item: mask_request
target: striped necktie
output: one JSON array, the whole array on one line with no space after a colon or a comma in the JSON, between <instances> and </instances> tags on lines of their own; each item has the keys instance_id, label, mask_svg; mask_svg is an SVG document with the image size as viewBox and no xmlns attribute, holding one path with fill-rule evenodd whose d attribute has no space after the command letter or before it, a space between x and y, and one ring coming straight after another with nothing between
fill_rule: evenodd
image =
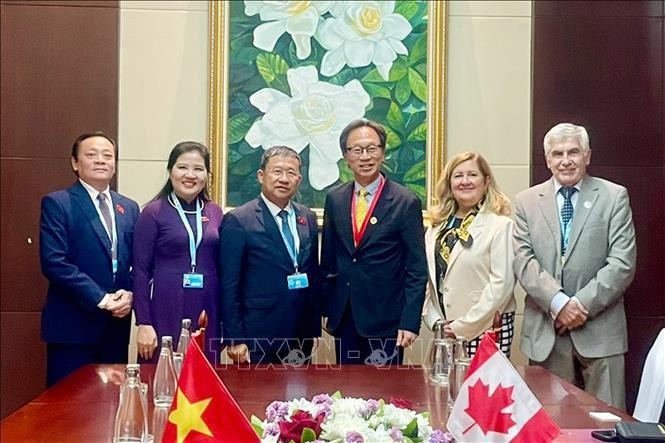
<instances>
[{"instance_id":1,"label":"striped necktie","mask_svg":"<svg viewBox=\"0 0 665 443\"><path fill-rule=\"evenodd\" d=\"M98 195L99 205L100 211L106 225L107 230L107 234L110 240L113 241L113 234L112 236L113 228L112 221L106 195L100 192Z\"/></svg>"}]
</instances>

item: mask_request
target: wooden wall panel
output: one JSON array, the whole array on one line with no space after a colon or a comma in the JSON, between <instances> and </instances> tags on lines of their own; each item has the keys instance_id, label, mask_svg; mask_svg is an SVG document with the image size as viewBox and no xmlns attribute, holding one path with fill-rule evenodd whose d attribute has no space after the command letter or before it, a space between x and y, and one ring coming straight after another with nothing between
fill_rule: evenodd
<instances>
[{"instance_id":1,"label":"wooden wall panel","mask_svg":"<svg viewBox=\"0 0 665 443\"><path fill-rule=\"evenodd\" d=\"M665 1L647 1L590 2L584 1L555 2L539 1L534 2L533 49L532 184L541 182L551 176L544 162L542 139L547 130L559 122L567 121L583 125L589 132L592 155L590 173L624 185L629 191L636 230L638 250L638 267L635 280L625 295L628 324L629 349L626 362L628 411L633 407L645 357L660 328L665 327L665 260L662 252L665 248L665 111L664 59L665 43L663 32Z\"/></svg>"},{"instance_id":2,"label":"wooden wall panel","mask_svg":"<svg viewBox=\"0 0 665 443\"><path fill-rule=\"evenodd\" d=\"M68 186L75 180L70 164L71 143L78 134L91 130L102 130L116 138L118 123L118 35L119 15L118 2L4 2L0 5L1 59L1 78L2 82L0 148L1 198L0 203L2 247L1 272L1 307L2 361L0 379L2 390L1 418L5 416L42 391L45 386L45 347L39 336L41 313L47 283L41 274L38 257L40 198L48 192Z\"/></svg>"}]
</instances>

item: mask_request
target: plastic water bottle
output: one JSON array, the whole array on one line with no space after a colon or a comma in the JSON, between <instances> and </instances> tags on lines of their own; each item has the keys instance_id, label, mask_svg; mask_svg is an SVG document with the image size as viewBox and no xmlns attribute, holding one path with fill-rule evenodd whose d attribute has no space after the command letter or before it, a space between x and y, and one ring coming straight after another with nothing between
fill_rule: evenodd
<instances>
[{"instance_id":1,"label":"plastic water bottle","mask_svg":"<svg viewBox=\"0 0 665 443\"><path fill-rule=\"evenodd\" d=\"M172 336L163 336L161 340L162 341L160 353L155 372L155 376L153 384L153 399L155 407L162 408L170 408L172 402L177 388L177 380L173 364Z\"/></svg>"},{"instance_id":2,"label":"plastic water bottle","mask_svg":"<svg viewBox=\"0 0 665 443\"><path fill-rule=\"evenodd\" d=\"M139 371L140 366L137 364L128 364L126 367L126 375L125 380L121 386L121 392L119 406L116 415L113 440L115 443L134 442L143 442L147 441L148 430L147 409L141 390L141 385Z\"/></svg>"}]
</instances>

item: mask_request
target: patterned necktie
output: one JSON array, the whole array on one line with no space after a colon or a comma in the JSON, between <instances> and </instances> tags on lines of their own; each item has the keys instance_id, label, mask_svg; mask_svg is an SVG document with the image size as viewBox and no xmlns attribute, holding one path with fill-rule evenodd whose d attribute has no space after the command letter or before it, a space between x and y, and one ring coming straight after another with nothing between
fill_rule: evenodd
<instances>
[{"instance_id":1,"label":"patterned necktie","mask_svg":"<svg viewBox=\"0 0 665 443\"><path fill-rule=\"evenodd\" d=\"M106 195L100 192L97 197L99 201L99 207L107 229L107 234L110 240L113 241L112 232L113 228L112 221Z\"/></svg>"},{"instance_id":2,"label":"patterned necktie","mask_svg":"<svg viewBox=\"0 0 665 443\"><path fill-rule=\"evenodd\" d=\"M289 254L295 254L295 244L293 235L289 226L288 219L288 214L285 210L281 210L278 215L282 220L282 232L285 238L290 249Z\"/></svg>"},{"instance_id":3,"label":"patterned necktie","mask_svg":"<svg viewBox=\"0 0 665 443\"><path fill-rule=\"evenodd\" d=\"M566 226L572 218L574 210L572 203L571 198L577 190L576 188L572 187L563 187L558 191L563 195L564 201L561 211L561 220L564 226Z\"/></svg>"},{"instance_id":4,"label":"patterned necktie","mask_svg":"<svg viewBox=\"0 0 665 443\"><path fill-rule=\"evenodd\" d=\"M356 199L355 213L355 217L356 229L360 231L368 211L368 206L366 198L370 193L364 188L362 188L358 191L358 195Z\"/></svg>"}]
</instances>

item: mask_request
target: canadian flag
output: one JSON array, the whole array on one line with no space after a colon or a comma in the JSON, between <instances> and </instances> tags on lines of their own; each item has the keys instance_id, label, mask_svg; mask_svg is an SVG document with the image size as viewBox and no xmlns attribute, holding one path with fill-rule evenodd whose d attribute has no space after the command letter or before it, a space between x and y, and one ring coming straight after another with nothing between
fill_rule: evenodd
<instances>
[{"instance_id":1,"label":"canadian flag","mask_svg":"<svg viewBox=\"0 0 665 443\"><path fill-rule=\"evenodd\" d=\"M457 442L512 442L547 443L552 441L559 435L560 430L533 394L510 362L498 348L491 333L486 333L470 365L468 374L460 389L447 425L448 429L454 436Z\"/></svg>"}]
</instances>

